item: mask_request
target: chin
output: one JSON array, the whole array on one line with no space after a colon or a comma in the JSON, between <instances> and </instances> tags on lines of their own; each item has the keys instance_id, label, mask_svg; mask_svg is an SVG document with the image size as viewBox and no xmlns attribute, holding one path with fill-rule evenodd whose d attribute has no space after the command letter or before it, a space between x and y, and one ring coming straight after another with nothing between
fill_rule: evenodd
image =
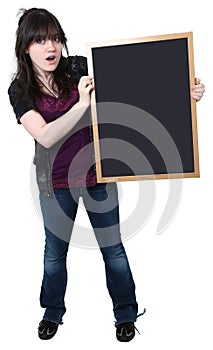
<instances>
[{"instance_id":1,"label":"chin","mask_svg":"<svg viewBox=\"0 0 213 350\"><path fill-rule=\"evenodd\" d=\"M58 65L54 65L52 66L46 67L45 71L47 72L51 72L50 73L55 71Z\"/></svg>"}]
</instances>

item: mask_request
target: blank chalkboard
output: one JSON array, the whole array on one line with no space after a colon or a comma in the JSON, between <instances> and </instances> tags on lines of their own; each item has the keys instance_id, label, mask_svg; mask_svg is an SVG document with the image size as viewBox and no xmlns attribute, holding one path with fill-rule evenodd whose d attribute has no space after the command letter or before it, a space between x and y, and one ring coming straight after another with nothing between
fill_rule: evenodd
<instances>
[{"instance_id":1,"label":"blank chalkboard","mask_svg":"<svg viewBox=\"0 0 213 350\"><path fill-rule=\"evenodd\" d=\"M186 33L172 34L141 38L88 44L88 60L89 74L93 76L95 89L92 95L92 101L91 105L97 177L99 182L124 181L148 179L155 179L189 177L199 177L198 144L197 138L196 103L190 96L190 86L195 84L194 70L193 37L192 31Z\"/></svg>"}]
</instances>

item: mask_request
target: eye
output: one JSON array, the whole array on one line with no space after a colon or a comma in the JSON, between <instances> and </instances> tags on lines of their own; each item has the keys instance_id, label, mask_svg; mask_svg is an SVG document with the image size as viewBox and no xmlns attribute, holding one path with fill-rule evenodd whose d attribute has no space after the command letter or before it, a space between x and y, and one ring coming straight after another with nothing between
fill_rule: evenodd
<instances>
[{"instance_id":1,"label":"eye","mask_svg":"<svg viewBox=\"0 0 213 350\"><path fill-rule=\"evenodd\" d=\"M38 36L37 38L36 36L35 42L39 44L43 44L45 42L45 38L42 36Z\"/></svg>"},{"instance_id":2,"label":"eye","mask_svg":"<svg viewBox=\"0 0 213 350\"><path fill-rule=\"evenodd\" d=\"M60 36L57 34L58 35L54 35L52 39L53 41L57 43L61 42Z\"/></svg>"}]
</instances>

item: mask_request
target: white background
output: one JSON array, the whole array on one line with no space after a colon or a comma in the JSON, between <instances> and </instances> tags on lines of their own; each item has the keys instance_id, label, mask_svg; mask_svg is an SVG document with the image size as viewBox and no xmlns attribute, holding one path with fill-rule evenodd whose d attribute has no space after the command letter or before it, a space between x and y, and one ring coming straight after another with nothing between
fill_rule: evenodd
<instances>
[{"instance_id":1,"label":"white background","mask_svg":"<svg viewBox=\"0 0 213 350\"><path fill-rule=\"evenodd\" d=\"M105 2L96 0L66 1L13 1L7 0L2 8L0 16L1 48L0 62L1 76L1 213L1 240L0 251L1 283L0 296L1 348L55 349L62 348L78 349L88 347L117 349L125 347L148 350L153 349L165 350L188 349L199 349L212 350L213 307L212 200L212 132L213 128L211 102L213 93L211 84L212 62L212 32L210 2L206 0L201 1L139 1L109 0ZM43 342L37 338L37 326L42 317L43 311L39 305L39 296L42 274L42 266L44 239L42 223L35 211L30 192L30 170L34 147L33 140L22 127L17 125L7 95L7 89L15 67L14 44L18 9L22 7L28 8L37 6L47 8L57 16L68 37L70 54L79 54L86 55L86 43L91 42L190 31L194 32L194 47L196 76L201 78L206 86L205 98L197 104L199 146L201 179L185 179L181 202L174 220L162 234L156 235L156 229L167 198L168 188L168 180L156 181L156 199L155 206L146 224L137 234L125 242L127 252L137 288L137 297L140 311L147 307L147 313L139 319L136 325L141 333L127 345L118 342L115 338L114 320L111 303L106 289L104 269L100 252L95 249L84 249L71 245L68 257L69 280L66 296L67 312L55 338L47 342ZM122 185L121 217L132 211L137 197L137 185L132 183ZM78 219L86 224L87 218L83 214Z\"/></svg>"}]
</instances>

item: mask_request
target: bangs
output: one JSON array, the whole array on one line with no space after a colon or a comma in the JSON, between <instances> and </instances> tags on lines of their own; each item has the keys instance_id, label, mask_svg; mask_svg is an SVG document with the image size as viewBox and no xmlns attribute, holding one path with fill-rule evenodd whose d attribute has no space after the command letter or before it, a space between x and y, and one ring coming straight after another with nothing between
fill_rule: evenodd
<instances>
[{"instance_id":1,"label":"bangs","mask_svg":"<svg viewBox=\"0 0 213 350\"><path fill-rule=\"evenodd\" d=\"M34 16L31 21L30 26L26 40L26 46L27 46L32 43L38 39L51 39L57 36L57 38L62 42L60 43L65 44L66 40L65 35L59 23L53 18L46 15L42 15L44 16Z\"/></svg>"}]
</instances>

